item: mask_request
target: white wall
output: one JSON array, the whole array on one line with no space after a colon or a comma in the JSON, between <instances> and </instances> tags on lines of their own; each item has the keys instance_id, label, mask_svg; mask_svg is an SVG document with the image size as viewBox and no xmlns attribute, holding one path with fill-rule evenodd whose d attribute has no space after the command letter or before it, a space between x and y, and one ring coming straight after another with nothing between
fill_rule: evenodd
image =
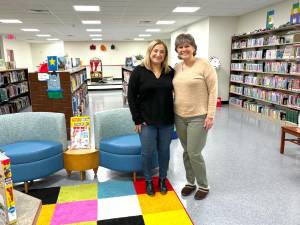
<instances>
[{"instance_id":1,"label":"white wall","mask_svg":"<svg viewBox=\"0 0 300 225\"><path fill-rule=\"evenodd\" d=\"M64 42L62 41L54 41L56 42L46 43L31 43L32 62L33 68L36 72L38 66L43 62L47 61L47 56L64 56Z\"/></svg>"},{"instance_id":2,"label":"white wall","mask_svg":"<svg viewBox=\"0 0 300 225\"><path fill-rule=\"evenodd\" d=\"M215 56L219 58L221 62L221 68L217 71L218 75L218 96L222 98L222 101L228 101L229 93L230 66L231 50L231 36L236 32L237 26L237 17L209 17L209 44L208 53L209 57L211 56Z\"/></svg>"},{"instance_id":3,"label":"white wall","mask_svg":"<svg viewBox=\"0 0 300 225\"><path fill-rule=\"evenodd\" d=\"M239 17L238 20L238 25L236 33L241 33L248 32L252 31L256 29L265 28L266 26L266 19L267 11L274 10L275 10L275 13L273 18L275 27L277 27L282 24L289 22L290 18L290 11L292 4L289 0L284 1L284 2L264 8L247 14Z\"/></svg>"},{"instance_id":4,"label":"white wall","mask_svg":"<svg viewBox=\"0 0 300 225\"><path fill-rule=\"evenodd\" d=\"M5 60L8 61L6 51L7 49L12 50L13 50L16 64L17 69L18 68L28 68L30 72L32 69L32 55L30 45L28 42L13 40L9 40L3 39L3 48L4 52Z\"/></svg>"},{"instance_id":5,"label":"white wall","mask_svg":"<svg viewBox=\"0 0 300 225\"><path fill-rule=\"evenodd\" d=\"M121 66L104 66L107 65L125 65L125 58L129 56L136 55L140 54L144 56L146 52L149 42L140 42L134 41L136 42L100 42L94 43L96 46L96 50L91 51L89 47L93 42L65 42L64 49L65 47L65 54L71 57L79 57L82 61L82 65L89 65L90 58L97 57L102 60L103 68L103 76L112 76L115 78L121 78ZM100 47L101 43L105 45L108 50L104 52L100 51ZM115 44L115 49L113 50L110 49L111 44Z\"/></svg>"},{"instance_id":6,"label":"white wall","mask_svg":"<svg viewBox=\"0 0 300 225\"><path fill-rule=\"evenodd\" d=\"M175 40L178 35L182 33L187 33L191 34L194 38L197 45L197 57L203 57L207 59L208 57L208 52L209 32L209 18L202 20L191 25L186 27L184 27L172 33L171 34L171 59L170 63L172 67L173 66L177 63L180 61L177 57L177 53L176 53L174 48L175 44Z\"/></svg>"}]
</instances>

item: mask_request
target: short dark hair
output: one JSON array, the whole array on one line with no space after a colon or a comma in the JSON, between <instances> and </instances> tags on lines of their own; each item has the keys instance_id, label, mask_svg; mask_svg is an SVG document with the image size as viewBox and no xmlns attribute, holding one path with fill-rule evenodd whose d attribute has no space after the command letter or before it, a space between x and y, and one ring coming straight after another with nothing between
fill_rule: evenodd
<instances>
[{"instance_id":1,"label":"short dark hair","mask_svg":"<svg viewBox=\"0 0 300 225\"><path fill-rule=\"evenodd\" d=\"M177 53L177 49L179 45L186 44L186 43L189 44L194 47L195 51L194 50L193 56L197 55L196 54L197 48L197 46L193 37L191 34L189 34L181 33L183 34L179 34L176 38L175 43L175 50Z\"/></svg>"}]
</instances>

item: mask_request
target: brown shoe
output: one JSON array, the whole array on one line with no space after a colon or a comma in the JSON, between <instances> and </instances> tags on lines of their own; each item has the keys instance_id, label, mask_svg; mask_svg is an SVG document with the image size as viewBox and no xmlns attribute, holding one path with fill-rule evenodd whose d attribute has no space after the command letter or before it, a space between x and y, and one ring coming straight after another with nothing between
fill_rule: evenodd
<instances>
[{"instance_id":1,"label":"brown shoe","mask_svg":"<svg viewBox=\"0 0 300 225\"><path fill-rule=\"evenodd\" d=\"M201 200L205 198L209 192L209 189L198 188L197 192L195 193L194 198L196 200Z\"/></svg>"},{"instance_id":2,"label":"brown shoe","mask_svg":"<svg viewBox=\"0 0 300 225\"><path fill-rule=\"evenodd\" d=\"M182 196L189 196L190 194L196 190L196 185L194 185L186 184L185 186L181 191Z\"/></svg>"}]
</instances>

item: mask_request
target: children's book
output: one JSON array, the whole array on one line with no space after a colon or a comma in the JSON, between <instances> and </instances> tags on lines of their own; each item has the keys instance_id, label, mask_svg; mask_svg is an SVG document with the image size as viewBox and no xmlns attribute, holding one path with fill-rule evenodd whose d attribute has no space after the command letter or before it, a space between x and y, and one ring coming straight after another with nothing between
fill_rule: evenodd
<instances>
[{"instance_id":1,"label":"children's book","mask_svg":"<svg viewBox=\"0 0 300 225\"><path fill-rule=\"evenodd\" d=\"M88 116L78 116L74 117L71 117L71 130L70 128L71 136L70 134L71 140L71 149L83 149L90 148L90 117Z\"/></svg>"}]
</instances>

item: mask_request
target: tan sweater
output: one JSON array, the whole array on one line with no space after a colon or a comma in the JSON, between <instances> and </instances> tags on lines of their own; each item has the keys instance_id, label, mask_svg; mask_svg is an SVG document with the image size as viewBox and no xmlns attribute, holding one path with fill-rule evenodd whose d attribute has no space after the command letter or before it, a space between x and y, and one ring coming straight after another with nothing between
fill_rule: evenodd
<instances>
[{"instance_id":1,"label":"tan sweater","mask_svg":"<svg viewBox=\"0 0 300 225\"><path fill-rule=\"evenodd\" d=\"M176 114L183 117L190 117L202 115L207 114L211 117L214 117L216 109L217 93L218 88L217 85L217 75L215 69L211 66L207 60L197 58L195 63L190 67L183 67L183 63L177 64L175 67L175 76L173 80L173 83L175 95L174 109Z\"/></svg>"}]
</instances>

